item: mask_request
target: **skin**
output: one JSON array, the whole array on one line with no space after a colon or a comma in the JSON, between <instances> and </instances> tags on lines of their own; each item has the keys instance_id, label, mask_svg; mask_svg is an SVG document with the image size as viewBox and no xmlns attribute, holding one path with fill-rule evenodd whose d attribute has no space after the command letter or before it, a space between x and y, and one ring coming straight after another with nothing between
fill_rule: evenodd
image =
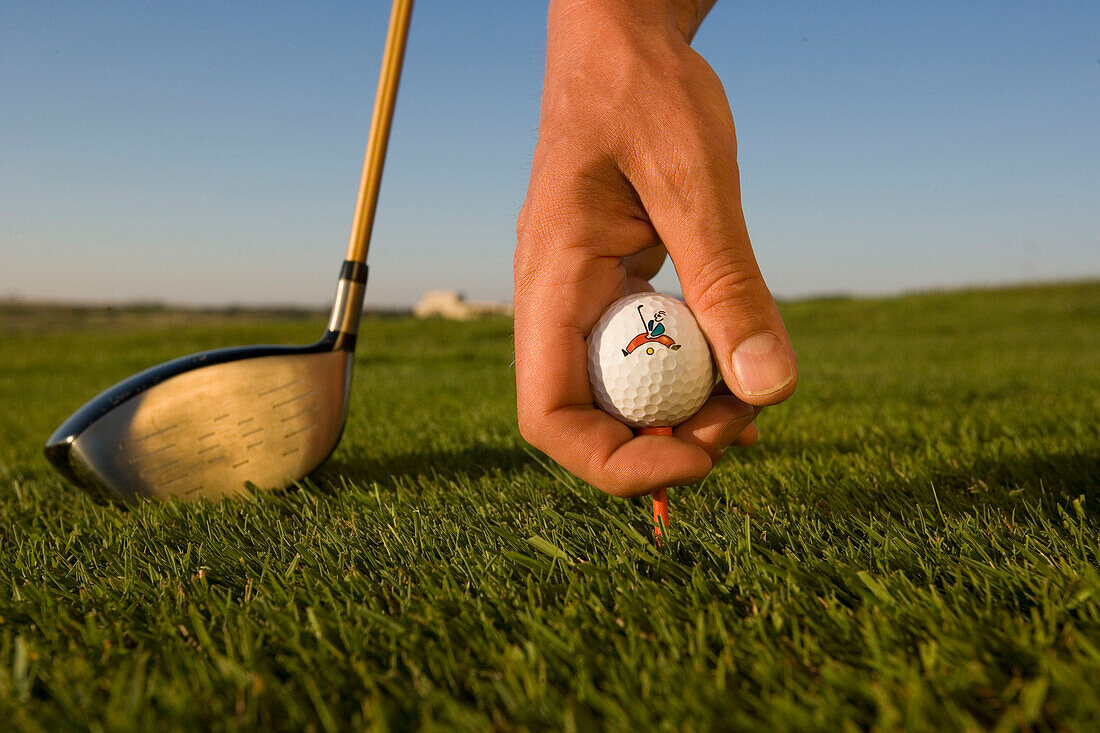
<instances>
[{"instance_id":1,"label":"skin","mask_svg":"<svg viewBox=\"0 0 1100 733\"><path fill-rule=\"evenodd\" d=\"M730 444L749 445L756 440L755 418L762 407L786 400L797 384L796 360L787 333L755 260L742 210L733 118L722 85L712 69L688 44L714 0L551 0L549 13L547 58L538 138L527 196L518 220L515 261L516 359L519 427L524 438L582 479L615 496L635 496L703 479ZM675 429L673 437L638 435L594 406L587 375L585 337L608 305L626 293L646 290L667 256L673 260L686 298L710 343L724 381L697 415Z\"/></svg>"}]
</instances>

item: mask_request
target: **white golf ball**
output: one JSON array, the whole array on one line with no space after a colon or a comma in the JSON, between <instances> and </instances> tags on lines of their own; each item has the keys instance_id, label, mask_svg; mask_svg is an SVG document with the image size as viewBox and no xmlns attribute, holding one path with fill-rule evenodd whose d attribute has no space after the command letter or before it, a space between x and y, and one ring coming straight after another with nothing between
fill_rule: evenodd
<instances>
[{"instance_id":1,"label":"white golf ball","mask_svg":"<svg viewBox=\"0 0 1100 733\"><path fill-rule=\"evenodd\" d=\"M591 390L598 406L621 421L635 428L673 426L685 421L703 405L715 385L715 369L709 346L691 311L682 300L658 293L640 293L623 297L611 305L593 328L588 338L588 361Z\"/></svg>"}]
</instances>

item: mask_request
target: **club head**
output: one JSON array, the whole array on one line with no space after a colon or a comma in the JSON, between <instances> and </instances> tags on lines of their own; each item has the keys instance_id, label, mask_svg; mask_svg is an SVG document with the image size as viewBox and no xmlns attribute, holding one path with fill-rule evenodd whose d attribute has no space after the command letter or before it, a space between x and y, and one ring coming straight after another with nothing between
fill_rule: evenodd
<instances>
[{"instance_id":1,"label":"club head","mask_svg":"<svg viewBox=\"0 0 1100 733\"><path fill-rule=\"evenodd\" d=\"M168 362L135 375L100 394L61 425L49 439L44 451L51 462L72 481L126 501L143 497L218 498L245 492L250 484L265 489L282 488L308 475L330 455L340 439L344 423L353 361L353 352L323 342L307 347L256 346L209 351Z\"/></svg>"},{"instance_id":2,"label":"club head","mask_svg":"<svg viewBox=\"0 0 1100 733\"><path fill-rule=\"evenodd\" d=\"M111 387L81 407L50 436L44 450L49 461L75 484L126 501L147 498L215 499L244 492L251 486L263 489L280 489L308 475L329 456L339 442L346 416L357 332L367 277L366 264L347 260L343 265L328 329L320 341L310 346L246 346L203 352L154 366Z\"/></svg>"}]
</instances>

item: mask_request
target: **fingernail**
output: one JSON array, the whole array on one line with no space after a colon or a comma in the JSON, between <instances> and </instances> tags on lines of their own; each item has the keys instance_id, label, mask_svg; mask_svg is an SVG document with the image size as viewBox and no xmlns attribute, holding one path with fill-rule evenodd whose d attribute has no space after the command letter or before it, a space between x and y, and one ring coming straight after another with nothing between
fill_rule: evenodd
<instances>
[{"instance_id":1,"label":"fingernail","mask_svg":"<svg viewBox=\"0 0 1100 733\"><path fill-rule=\"evenodd\" d=\"M794 379L794 370L786 350L778 337L770 332L761 332L748 337L739 343L732 355L732 368L744 395L764 396L779 391Z\"/></svg>"}]
</instances>

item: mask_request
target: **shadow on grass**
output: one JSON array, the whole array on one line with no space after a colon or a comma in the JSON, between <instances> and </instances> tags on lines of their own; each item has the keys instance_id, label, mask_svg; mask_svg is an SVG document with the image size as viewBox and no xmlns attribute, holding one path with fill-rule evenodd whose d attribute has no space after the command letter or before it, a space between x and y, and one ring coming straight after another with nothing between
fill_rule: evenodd
<instances>
[{"instance_id":1,"label":"shadow on grass","mask_svg":"<svg viewBox=\"0 0 1100 733\"><path fill-rule=\"evenodd\" d=\"M872 488L859 487L841 496L820 496L832 512L864 514L916 503L937 512L937 506L946 513L968 513L987 508L1010 510L1026 504L1056 515L1056 508L1082 496L1084 512L1093 520L1100 520L1100 454L1081 450L1056 452L1023 452L993 457L985 456L925 462L914 471L908 466L903 479L893 472L888 462L884 462L864 477ZM801 461L820 461L826 466L835 449L822 445L787 445L768 454L746 452L740 459L745 463L759 462L761 466L796 454ZM838 469L834 464L825 471L835 480ZM860 451L836 451L837 454L858 454Z\"/></svg>"},{"instance_id":2,"label":"shadow on grass","mask_svg":"<svg viewBox=\"0 0 1100 733\"><path fill-rule=\"evenodd\" d=\"M334 456L313 475L317 478L334 481L341 478L352 481L371 481L394 489L402 479L430 477L434 480L453 481L468 480L473 481L490 474L509 474L521 471L537 464L529 453L520 447L505 447L476 444L469 447L452 451L418 451L398 454L372 455L366 450L356 448L351 455Z\"/></svg>"},{"instance_id":3,"label":"shadow on grass","mask_svg":"<svg viewBox=\"0 0 1100 733\"><path fill-rule=\"evenodd\" d=\"M1040 454L1022 454L996 460L986 459L932 467L927 475L936 488L940 502L956 510L969 510L991 505L1007 508L1018 505L1021 500L1031 503L1053 499L1058 503L1084 496L1084 511L1093 518L1100 518L1100 456L1080 452Z\"/></svg>"}]
</instances>

